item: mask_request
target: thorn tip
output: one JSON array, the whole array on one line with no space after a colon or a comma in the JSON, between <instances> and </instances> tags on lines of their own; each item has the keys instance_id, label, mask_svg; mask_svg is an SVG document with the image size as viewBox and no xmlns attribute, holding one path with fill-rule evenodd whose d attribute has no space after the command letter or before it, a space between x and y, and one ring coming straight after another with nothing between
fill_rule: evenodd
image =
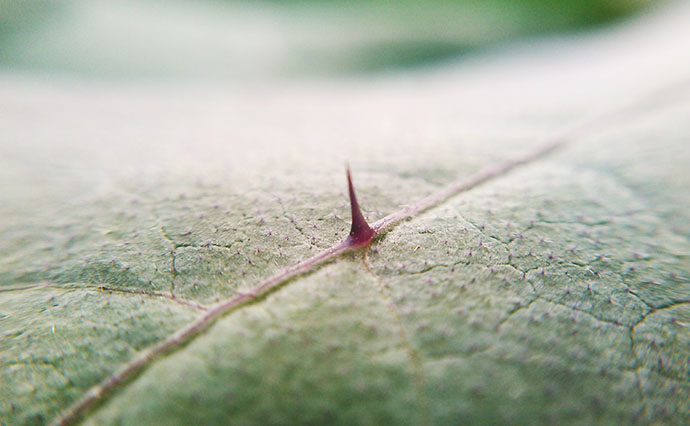
<instances>
[{"instance_id":1,"label":"thorn tip","mask_svg":"<svg viewBox=\"0 0 690 426\"><path fill-rule=\"evenodd\" d=\"M353 185L351 175L349 164L346 167L346 171L348 183L349 196L351 205L352 225L350 233L347 240L350 245L357 246L368 244L372 240L375 235L375 233L366 221L358 204Z\"/></svg>"}]
</instances>

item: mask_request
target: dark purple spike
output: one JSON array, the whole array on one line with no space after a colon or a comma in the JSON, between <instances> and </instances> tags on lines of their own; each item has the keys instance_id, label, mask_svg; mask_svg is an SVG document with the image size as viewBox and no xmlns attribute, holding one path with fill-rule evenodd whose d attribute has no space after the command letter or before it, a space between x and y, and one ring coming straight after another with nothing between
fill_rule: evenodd
<instances>
[{"instance_id":1,"label":"dark purple spike","mask_svg":"<svg viewBox=\"0 0 690 426\"><path fill-rule=\"evenodd\" d=\"M366 221L358 204L353 186L350 169L348 165L347 170L347 176L351 206L352 224L351 231L347 239L347 243L353 246L359 246L368 244L372 240L375 235L375 233Z\"/></svg>"}]
</instances>

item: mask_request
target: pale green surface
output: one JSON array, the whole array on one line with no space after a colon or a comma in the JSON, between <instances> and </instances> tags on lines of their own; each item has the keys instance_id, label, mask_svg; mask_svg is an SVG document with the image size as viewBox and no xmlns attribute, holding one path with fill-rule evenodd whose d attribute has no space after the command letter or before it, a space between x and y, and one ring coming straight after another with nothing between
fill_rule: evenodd
<instances>
[{"instance_id":1,"label":"pale green surface","mask_svg":"<svg viewBox=\"0 0 690 426\"><path fill-rule=\"evenodd\" d=\"M100 285L131 291L143 290L207 304L232 295L340 240L347 235L349 212L345 193L344 162L350 160L361 205L373 221L460 177L533 148L574 121L690 75L688 6L679 6L608 34L501 52L431 73L241 88L226 84L184 87L30 79L4 73L0 78L0 198L0 420L8 425L46 422L135 354L190 321L197 312L163 297L97 290ZM361 252L353 253L289 282L270 295L223 318L202 335L156 362L88 415L87 424L285 423L444 424L450 422L515 423L688 423L688 356L690 221L688 187L690 91L687 84L609 119L561 150L453 198L375 239L364 264Z\"/></svg>"},{"instance_id":2,"label":"pale green surface","mask_svg":"<svg viewBox=\"0 0 690 426\"><path fill-rule=\"evenodd\" d=\"M688 366L687 359L690 288L687 277L688 215L680 219L685 227L676 229L663 219L670 211L655 195L636 189L635 178L619 178L602 169L610 155L613 163L620 149L641 155L660 124L668 131L669 139L654 148L666 152L666 172L639 170L643 176L676 191L683 190L670 172L682 169L690 157L677 149L688 136L681 121L690 111L689 102L644 126L623 126L617 135L629 133L630 139L608 140L599 158L592 163L589 153L602 139L597 137L490 183L402 225L379 239L369 254L376 275L370 274L357 253L287 286L264 301L225 318L208 333L183 350L154 366L98 412L92 423L218 423L229 418L242 424L315 423L418 423L429 419L433 424L504 422L616 423L687 420Z\"/></svg>"},{"instance_id":3,"label":"pale green surface","mask_svg":"<svg viewBox=\"0 0 690 426\"><path fill-rule=\"evenodd\" d=\"M41 424L52 419L57 407L63 407L76 399L95 382L115 371L116 367L130 359L140 350L149 346L192 319L193 312L176 304L170 304L155 298L98 291L92 285L75 283L67 285L27 287L20 290L0 291L0 319L2 326L0 345L0 381L2 388L0 403L1 420L10 424Z\"/></svg>"}]
</instances>

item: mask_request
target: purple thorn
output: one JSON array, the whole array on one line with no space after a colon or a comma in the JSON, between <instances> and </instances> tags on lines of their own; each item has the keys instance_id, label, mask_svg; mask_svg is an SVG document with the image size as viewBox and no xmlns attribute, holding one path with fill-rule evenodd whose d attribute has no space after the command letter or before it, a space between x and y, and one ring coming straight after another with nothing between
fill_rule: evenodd
<instances>
[{"instance_id":1,"label":"purple thorn","mask_svg":"<svg viewBox=\"0 0 690 426\"><path fill-rule=\"evenodd\" d=\"M349 165L346 170L347 176L352 219L352 225L350 233L346 241L350 246L359 246L368 244L376 234L366 221L358 204L353 186Z\"/></svg>"}]
</instances>

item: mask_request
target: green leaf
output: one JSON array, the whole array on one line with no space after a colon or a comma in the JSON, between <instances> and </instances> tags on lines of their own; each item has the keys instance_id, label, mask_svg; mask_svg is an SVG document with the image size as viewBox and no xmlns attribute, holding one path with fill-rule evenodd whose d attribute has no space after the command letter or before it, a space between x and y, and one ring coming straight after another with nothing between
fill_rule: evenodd
<instances>
[{"instance_id":1,"label":"green leaf","mask_svg":"<svg viewBox=\"0 0 690 426\"><path fill-rule=\"evenodd\" d=\"M0 65L17 70L49 71L90 76L129 77L149 79L190 77L224 79L229 76L252 79L290 75L359 72L414 64L449 57L490 44L525 35L571 30L616 19L652 2L648 0L617 1L613 0L529 0L525 1L495 0L366 1L217 1L167 1L164 6L156 0L125 1L67 0L59 2L44 0L0 1Z\"/></svg>"},{"instance_id":2,"label":"green leaf","mask_svg":"<svg viewBox=\"0 0 690 426\"><path fill-rule=\"evenodd\" d=\"M690 107L687 6L677 5L607 33L544 43L540 48L510 48L431 72L372 78L243 87L218 83L212 87L44 80L2 74L1 109L0 195L0 420L7 424L40 424L56 420L88 394L95 398L79 416L86 424L256 424L653 423L687 423L690 419L687 347L690 343L690 234L688 118ZM360 203L370 223L415 204L422 198L526 155L525 163L497 173L382 231L369 247L347 252L255 296L252 289L289 267L328 249L346 237L350 229L344 165L349 159ZM235 296L247 299L189 335L174 337ZM127 379L100 395L97 385L110 377ZM562 147L545 155L531 156L546 144L561 141ZM163 353L146 352L162 342L172 342Z\"/></svg>"}]
</instances>

